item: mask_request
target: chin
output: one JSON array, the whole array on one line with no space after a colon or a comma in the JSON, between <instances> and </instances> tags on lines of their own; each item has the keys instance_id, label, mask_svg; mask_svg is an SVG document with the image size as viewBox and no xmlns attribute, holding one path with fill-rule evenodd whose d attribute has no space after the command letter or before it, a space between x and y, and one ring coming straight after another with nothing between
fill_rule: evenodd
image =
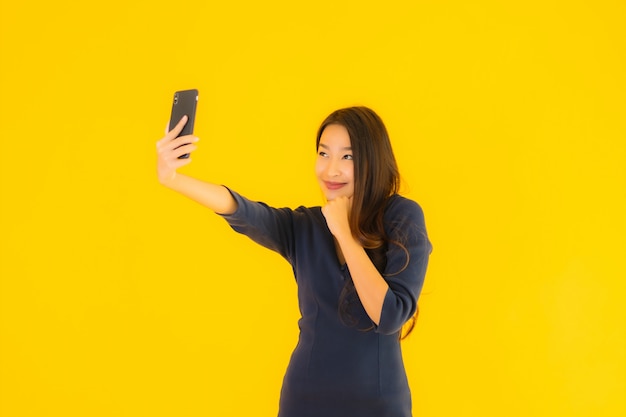
<instances>
[{"instance_id":1,"label":"chin","mask_svg":"<svg viewBox=\"0 0 626 417\"><path fill-rule=\"evenodd\" d=\"M352 197L352 194L344 192L339 191L339 192L326 191L324 194L327 201L331 201L339 197L348 197L348 198Z\"/></svg>"}]
</instances>

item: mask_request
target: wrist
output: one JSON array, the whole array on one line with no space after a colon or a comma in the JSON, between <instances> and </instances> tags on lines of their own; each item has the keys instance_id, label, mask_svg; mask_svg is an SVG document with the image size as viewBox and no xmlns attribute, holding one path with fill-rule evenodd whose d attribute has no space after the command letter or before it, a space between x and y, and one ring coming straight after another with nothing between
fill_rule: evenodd
<instances>
[{"instance_id":1,"label":"wrist","mask_svg":"<svg viewBox=\"0 0 626 417\"><path fill-rule=\"evenodd\" d=\"M339 244L343 249L358 248L362 248L362 246L359 241L359 240L354 237L350 231L347 232L342 234L338 236L336 236L336 239Z\"/></svg>"},{"instance_id":2,"label":"wrist","mask_svg":"<svg viewBox=\"0 0 626 417\"><path fill-rule=\"evenodd\" d=\"M165 176L159 176L159 180L160 184L168 188L173 188L173 185L177 176L177 173L178 172L174 171L170 174Z\"/></svg>"}]
</instances>

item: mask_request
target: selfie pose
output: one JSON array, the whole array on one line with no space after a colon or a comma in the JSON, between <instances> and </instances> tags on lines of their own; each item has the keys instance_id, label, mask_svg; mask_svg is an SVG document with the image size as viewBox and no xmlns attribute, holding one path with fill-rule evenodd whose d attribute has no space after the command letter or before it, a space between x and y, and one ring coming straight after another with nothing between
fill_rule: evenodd
<instances>
[{"instance_id":1,"label":"selfie pose","mask_svg":"<svg viewBox=\"0 0 626 417\"><path fill-rule=\"evenodd\" d=\"M185 117L157 143L158 163L158 178L161 184L191 198L222 216L234 230L279 253L292 265L298 289L300 335L284 377L279 406L279 417L406 417L412 415L411 395L401 353L401 339L412 327L418 311L418 299L422 288L431 249L424 222L423 212L417 203L398 194L400 177L386 128L378 115L367 107L352 107L335 111L323 121L317 133L315 174L326 200L322 207L274 208L264 203L251 201L224 186L198 180L177 172L178 168L190 163L190 159L179 158L196 150L198 139L192 135L178 136L189 119Z\"/></svg>"}]
</instances>

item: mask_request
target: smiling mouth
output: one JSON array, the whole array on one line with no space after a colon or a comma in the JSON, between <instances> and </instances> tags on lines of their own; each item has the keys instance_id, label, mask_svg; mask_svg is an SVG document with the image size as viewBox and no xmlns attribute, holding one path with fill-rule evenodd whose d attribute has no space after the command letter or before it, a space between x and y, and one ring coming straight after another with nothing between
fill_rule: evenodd
<instances>
[{"instance_id":1,"label":"smiling mouth","mask_svg":"<svg viewBox=\"0 0 626 417\"><path fill-rule=\"evenodd\" d=\"M347 183L331 182L326 181L324 182L327 189L332 190L336 190L341 188L345 186L346 184Z\"/></svg>"}]
</instances>

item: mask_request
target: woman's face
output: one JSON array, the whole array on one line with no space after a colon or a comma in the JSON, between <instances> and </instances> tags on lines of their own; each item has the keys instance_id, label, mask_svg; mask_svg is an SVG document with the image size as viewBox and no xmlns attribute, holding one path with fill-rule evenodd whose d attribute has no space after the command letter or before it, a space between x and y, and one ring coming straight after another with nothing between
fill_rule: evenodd
<instances>
[{"instance_id":1,"label":"woman's face","mask_svg":"<svg viewBox=\"0 0 626 417\"><path fill-rule=\"evenodd\" d=\"M341 196L352 197L354 193L354 169L351 144L350 138L347 130L344 126L336 124L330 124L324 130L320 138L318 149L318 154L315 166L315 172L321 188L327 200L330 201Z\"/></svg>"}]
</instances>

